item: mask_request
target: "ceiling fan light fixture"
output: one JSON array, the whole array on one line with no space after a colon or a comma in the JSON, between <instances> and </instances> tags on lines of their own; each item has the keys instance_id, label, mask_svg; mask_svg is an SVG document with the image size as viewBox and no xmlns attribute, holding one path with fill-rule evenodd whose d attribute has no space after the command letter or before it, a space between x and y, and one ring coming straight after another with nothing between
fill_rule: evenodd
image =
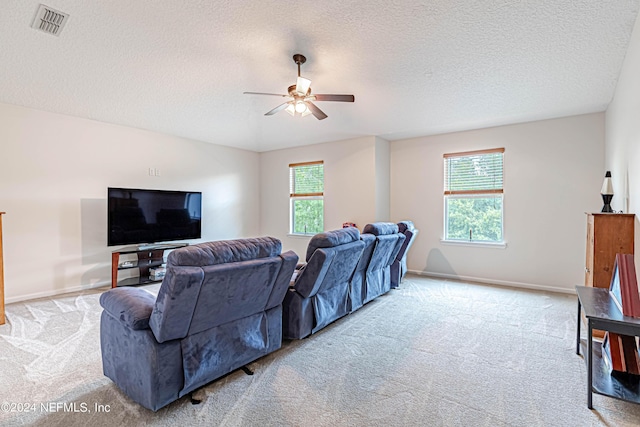
<instances>
[{"instance_id":1,"label":"ceiling fan light fixture","mask_svg":"<svg viewBox=\"0 0 640 427\"><path fill-rule=\"evenodd\" d=\"M294 105L292 104L290 104L286 109L285 111L291 115L291 116L295 116L296 111Z\"/></svg>"},{"instance_id":2,"label":"ceiling fan light fixture","mask_svg":"<svg viewBox=\"0 0 640 427\"><path fill-rule=\"evenodd\" d=\"M308 110L307 106L304 101L297 101L295 105L295 112L302 114Z\"/></svg>"},{"instance_id":3,"label":"ceiling fan light fixture","mask_svg":"<svg viewBox=\"0 0 640 427\"><path fill-rule=\"evenodd\" d=\"M311 80L298 76L297 79L296 88L295 90L298 95L302 96L306 96L309 92L311 81Z\"/></svg>"}]
</instances>

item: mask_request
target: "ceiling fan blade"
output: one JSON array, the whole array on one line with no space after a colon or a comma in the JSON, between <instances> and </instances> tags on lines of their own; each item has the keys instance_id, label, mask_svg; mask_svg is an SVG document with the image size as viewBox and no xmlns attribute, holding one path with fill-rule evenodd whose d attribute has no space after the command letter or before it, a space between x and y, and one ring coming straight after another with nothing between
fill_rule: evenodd
<instances>
[{"instance_id":1,"label":"ceiling fan blade","mask_svg":"<svg viewBox=\"0 0 640 427\"><path fill-rule=\"evenodd\" d=\"M278 106L266 113L265 112L265 116L268 116L273 115L283 110L288 107L290 103L288 102L287 102Z\"/></svg>"},{"instance_id":2,"label":"ceiling fan blade","mask_svg":"<svg viewBox=\"0 0 640 427\"><path fill-rule=\"evenodd\" d=\"M277 94L271 93L250 92L243 92L243 94L258 95L278 96L281 97L289 97L290 95Z\"/></svg>"},{"instance_id":3,"label":"ceiling fan blade","mask_svg":"<svg viewBox=\"0 0 640 427\"><path fill-rule=\"evenodd\" d=\"M319 109L316 105L309 101L305 101L306 104L311 112L318 120L322 120L328 117L324 112Z\"/></svg>"},{"instance_id":4,"label":"ceiling fan blade","mask_svg":"<svg viewBox=\"0 0 640 427\"><path fill-rule=\"evenodd\" d=\"M327 94L315 94L314 96L316 101L328 101L349 102L353 102L356 100L355 99L354 95L347 95Z\"/></svg>"}]
</instances>

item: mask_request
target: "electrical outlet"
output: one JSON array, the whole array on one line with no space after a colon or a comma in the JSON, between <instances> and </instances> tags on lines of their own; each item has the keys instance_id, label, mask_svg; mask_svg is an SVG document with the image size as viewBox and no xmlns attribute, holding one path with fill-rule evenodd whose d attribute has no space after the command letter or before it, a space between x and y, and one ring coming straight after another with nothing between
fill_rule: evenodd
<instances>
[{"instance_id":1,"label":"electrical outlet","mask_svg":"<svg viewBox=\"0 0 640 427\"><path fill-rule=\"evenodd\" d=\"M149 168L148 172L149 176L153 176L155 175L155 171L154 168Z\"/></svg>"},{"instance_id":2,"label":"electrical outlet","mask_svg":"<svg viewBox=\"0 0 640 427\"><path fill-rule=\"evenodd\" d=\"M155 174L156 176L160 176L160 169L155 168L157 169L155 169Z\"/></svg>"}]
</instances>

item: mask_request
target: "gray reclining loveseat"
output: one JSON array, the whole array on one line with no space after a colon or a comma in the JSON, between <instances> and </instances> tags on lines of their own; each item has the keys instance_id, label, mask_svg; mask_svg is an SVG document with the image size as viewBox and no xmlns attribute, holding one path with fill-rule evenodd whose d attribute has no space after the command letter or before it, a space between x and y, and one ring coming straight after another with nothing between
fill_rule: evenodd
<instances>
[{"instance_id":1,"label":"gray reclining loveseat","mask_svg":"<svg viewBox=\"0 0 640 427\"><path fill-rule=\"evenodd\" d=\"M362 289L360 292L360 301L357 301L355 297L356 291L353 292L354 296L352 304L352 311L356 310L363 305L388 292L391 288L391 281L390 272L391 266L405 240L404 234L399 233L397 224L388 222L375 222L377 223L366 224L363 230L362 239L368 242L367 247L372 247L372 250L364 251L370 253L369 258L361 260L361 263L366 264L366 268L357 270L352 281L352 287L359 282ZM372 238L367 236L374 236L373 242L370 242Z\"/></svg>"},{"instance_id":2,"label":"gray reclining loveseat","mask_svg":"<svg viewBox=\"0 0 640 427\"><path fill-rule=\"evenodd\" d=\"M302 339L318 331L334 321L346 315L351 311L350 291L349 285L357 263L363 251L364 243L360 239L360 234L357 228L345 228L337 230L329 231L315 235L309 242L306 255L306 264L299 272L291 289L287 292L283 305L283 333L285 338L294 339Z\"/></svg>"},{"instance_id":3,"label":"gray reclining loveseat","mask_svg":"<svg viewBox=\"0 0 640 427\"><path fill-rule=\"evenodd\" d=\"M273 237L258 238L212 242L189 246L175 250L169 254L166 274L156 297L142 288L123 287L110 290L101 295L100 302L103 308L100 333L103 371L129 397L143 406L154 411L208 383L263 356L280 348L282 343L282 303L299 257L291 251L281 254L281 242Z\"/></svg>"}]
</instances>

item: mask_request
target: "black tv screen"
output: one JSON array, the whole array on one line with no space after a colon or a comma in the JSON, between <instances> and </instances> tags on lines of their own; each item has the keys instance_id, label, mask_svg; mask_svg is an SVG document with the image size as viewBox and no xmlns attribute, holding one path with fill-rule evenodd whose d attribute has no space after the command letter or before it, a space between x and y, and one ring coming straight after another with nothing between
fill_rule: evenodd
<instances>
[{"instance_id":1,"label":"black tv screen","mask_svg":"<svg viewBox=\"0 0 640 427\"><path fill-rule=\"evenodd\" d=\"M108 246L132 244L145 244L188 239L197 239L201 237L201 224L202 196L201 192L170 191L121 188L110 188L108 190Z\"/></svg>"}]
</instances>

